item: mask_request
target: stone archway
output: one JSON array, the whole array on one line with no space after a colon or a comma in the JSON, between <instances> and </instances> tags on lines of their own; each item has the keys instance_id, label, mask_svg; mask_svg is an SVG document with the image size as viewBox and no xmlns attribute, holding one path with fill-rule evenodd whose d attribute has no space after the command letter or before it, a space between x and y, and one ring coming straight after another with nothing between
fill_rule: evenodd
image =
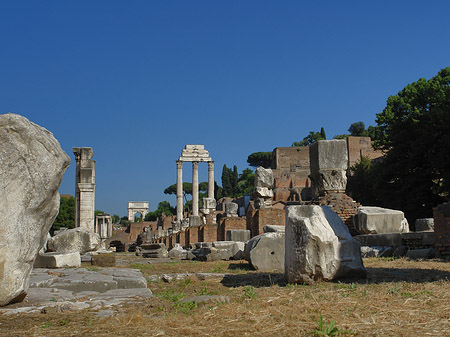
<instances>
[{"instance_id":1,"label":"stone archway","mask_svg":"<svg viewBox=\"0 0 450 337\"><path fill-rule=\"evenodd\" d=\"M142 222L143 221L145 216L148 212L149 208L149 203L147 202L139 202L131 201L133 202L128 202L128 220L134 222L134 215L137 213L141 214L142 218Z\"/></svg>"}]
</instances>

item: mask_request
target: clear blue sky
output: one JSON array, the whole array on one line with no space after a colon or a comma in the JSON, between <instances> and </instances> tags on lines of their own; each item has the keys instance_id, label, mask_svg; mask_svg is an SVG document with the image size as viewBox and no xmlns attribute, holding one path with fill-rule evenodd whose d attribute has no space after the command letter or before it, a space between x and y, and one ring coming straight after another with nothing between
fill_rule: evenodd
<instances>
[{"instance_id":1,"label":"clear blue sky","mask_svg":"<svg viewBox=\"0 0 450 337\"><path fill-rule=\"evenodd\" d=\"M444 1L235 1L11 1L0 1L0 113L15 112L52 131L72 160L60 189L63 194L74 194L75 171L72 147L89 146L94 149L96 164L96 208L112 214L126 215L128 201L149 201L152 211L162 199L175 204L175 198L163 194L164 188L176 182L176 160L185 144L205 144L216 164L215 176L219 184L223 165L238 165L239 172L248 167L245 159L253 152L269 151L302 139L311 130L318 131L323 126L329 138L346 132L351 123L359 121L374 125L375 115L383 109L387 98L421 77L429 78L450 64L450 1ZM200 166L200 181L207 181L207 164ZM191 166L187 163L183 172L185 181L191 180Z\"/></svg>"}]
</instances>

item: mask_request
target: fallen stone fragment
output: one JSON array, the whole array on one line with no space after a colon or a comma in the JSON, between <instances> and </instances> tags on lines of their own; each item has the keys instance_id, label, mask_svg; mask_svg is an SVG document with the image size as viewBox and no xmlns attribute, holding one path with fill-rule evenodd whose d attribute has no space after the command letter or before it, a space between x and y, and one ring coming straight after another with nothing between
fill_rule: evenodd
<instances>
[{"instance_id":1,"label":"fallen stone fragment","mask_svg":"<svg viewBox=\"0 0 450 337\"><path fill-rule=\"evenodd\" d=\"M288 282L312 284L316 281L325 280L332 280L339 277L355 276L362 277L366 276L366 270L363 265L361 254L360 243L351 236L347 227L336 213L327 206L289 206L287 210L286 229L285 274Z\"/></svg>"},{"instance_id":2,"label":"fallen stone fragment","mask_svg":"<svg viewBox=\"0 0 450 337\"><path fill-rule=\"evenodd\" d=\"M361 234L374 234L397 233L405 233L409 232L409 225L402 211L389 209L378 207L373 207L366 206L362 207L359 207L357 213L354 217L354 225L357 231Z\"/></svg>"},{"instance_id":3,"label":"fallen stone fragment","mask_svg":"<svg viewBox=\"0 0 450 337\"><path fill-rule=\"evenodd\" d=\"M86 252L95 251L101 247L101 240L99 235L88 230L84 228L80 227L66 230L60 232L51 238L48 242L48 247L49 251L65 253L70 252L78 252L81 254L85 254Z\"/></svg>"},{"instance_id":4,"label":"fallen stone fragment","mask_svg":"<svg viewBox=\"0 0 450 337\"><path fill-rule=\"evenodd\" d=\"M29 287L29 276L35 259L39 251L45 244L48 232L59 211L59 196L58 191L63 175L70 163L70 159L50 132L21 116L14 114L0 115L0 244L0 306L23 300Z\"/></svg>"},{"instance_id":5,"label":"fallen stone fragment","mask_svg":"<svg viewBox=\"0 0 450 337\"><path fill-rule=\"evenodd\" d=\"M79 252L60 253L54 252L48 252L50 253L39 254L36 259L34 263L34 268L67 268L74 267L76 268L81 266L81 258Z\"/></svg>"},{"instance_id":6,"label":"fallen stone fragment","mask_svg":"<svg viewBox=\"0 0 450 337\"><path fill-rule=\"evenodd\" d=\"M254 237L247 242L245 249L245 259L250 262L255 269L261 271L284 271L285 249L285 232L269 232Z\"/></svg>"}]
</instances>

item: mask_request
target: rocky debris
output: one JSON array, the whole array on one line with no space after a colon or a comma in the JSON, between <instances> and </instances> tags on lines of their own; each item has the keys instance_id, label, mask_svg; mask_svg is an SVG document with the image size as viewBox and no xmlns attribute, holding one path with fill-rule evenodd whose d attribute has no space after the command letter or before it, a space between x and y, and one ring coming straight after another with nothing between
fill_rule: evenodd
<instances>
[{"instance_id":1,"label":"rocky debris","mask_svg":"<svg viewBox=\"0 0 450 337\"><path fill-rule=\"evenodd\" d=\"M130 300L148 298L152 296L151 290L147 288L147 282L139 270L126 268L105 268L88 270L84 268L74 268L55 271L43 268L37 268L32 271L30 279L30 286L27 298L27 305L19 307L10 306L2 308L6 314L14 314L22 312L36 312L49 313L79 310L88 308L95 309L107 309Z\"/></svg>"},{"instance_id":2,"label":"rocky debris","mask_svg":"<svg viewBox=\"0 0 450 337\"><path fill-rule=\"evenodd\" d=\"M227 217L237 217L238 215L238 204L233 202L227 202L229 203L225 203L225 211L224 215Z\"/></svg>"},{"instance_id":3,"label":"rocky debris","mask_svg":"<svg viewBox=\"0 0 450 337\"><path fill-rule=\"evenodd\" d=\"M416 219L415 222L415 230L416 232L425 231L434 231L434 219L432 218L422 218L420 219Z\"/></svg>"},{"instance_id":4,"label":"rocky debris","mask_svg":"<svg viewBox=\"0 0 450 337\"><path fill-rule=\"evenodd\" d=\"M376 247L361 246L361 255L363 258L374 257L389 257L394 256L394 251L395 251L394 247L388 246L374 246Z\"/></svg>"},{"instance_id":5,"label":"rocky debris","mask_svg":"<svg viewBox=\"0 0 450 337\"><path fill-rule=\"evenodd\" d=\"M202 295L200 296L196 296L187 298L180 301L182 303L194 303L197 305L213 304L226 303L230 303L230 300L228 296L214 295Z\"/></svg>"},{"instance_id":6,"label":"rocky debris","mask_svg":"<svg viewBox=\"0 0 450 337\"><path fill-rule=\"evenodd\" d=\"M195 257L196 260L203 261L235 260L239 260L243 258L244 254L244 249L245 245L244 242L226 241L218 241L216 242L205 242L195 243L195 247L192 251L192 253Z\"/></svg>"},{"instance_id":7,"label":"rocky debris","mask_svg":"<svg viewBox=\"0 0 450 337\"><path fill-rule=\"evenodd\" d=\"M245 247L245 259L250 262L255 269L261 271L284 271L285 257L285 232L270 232L263 234L254 237L248 241Z\"/></svg>"},{"instance_id":8,"label":"rocky debris","mask_svg":"<svg viewBox=\"0 0 450 337\"><path fill-rule=\"evenodd\" d=\"M202 281L211 280L217 281L221 281L224 279L225 275L226 274L220 273L196 273L195 276L196 276L198 280Z\"/></svg>"},{"instance_id":9,"label":"rocky debris","mask_svg":"<svg viewBox=\"0 0 450 337\"><path fill-rule=\"evenodd\" d=\"M145 258L167 258L168 256L168 252L166 247L164 243L145 243L138 247L137 246L136 254L137 256L141 256Z\"/></svg>"},{"instance_id":10,"label":"rocky debris","mask_svg":"<svg viewBox=\"0 0 450 337\"><path fill-rule=\"evenodd\" d=\"M337 214L327 206L291 206L287 208L286 231L285 272L288 283L305 283L310 284L322 280L332 280L339 277L352 276L366 276L366 270L363 265L361 256L360 243L351 237L348 229Z\"/></svg>"},{"instance_id":11,"label":"rocky debris","mask_svg":"<svg viewBox=\"0 0 450 337\"><path fill-rule=\"evenodd\" d=\"M230 241L245 242L249 240L251 235L249 230L239 229L231 229L226 231L226 241Z\"/></svg>"},{"instance_id":12,"label":"rocky debris","mask_svg":"<svg viewBox=\"0 0 450 337\"><path fill-rule=\"evenodd\" d=\"M28 289L29 277L35 259L40 249L44 246L48 232L59 211L59 196L58 191L63 175L70 163L70 159L50 132L21 116L11 113L0 115L0 240L2 247L0 251L0 263L2 272L0 274L0 305L23 300Z\"/></svg>"},{"instance_id":13,"label":"rocky debris","mask_svg":"<svg viewBox=\"0 0 450 337\"><path fill-rule=\"evenodd\" d=\"M363 206L358 208L357 214L354 217L354 225L356 230L361 234L374 234L397 233L405 233L409 232L409 226L403 212L398 210L394 210L378 207Z\"/></svg>"},{"instance_id":14,"label":"rocky debris","mask_svg":"<svg viewBox=\"0 0 450 337\"><path fill-rule=\"evenodd\" d=\"M34 268L58 268L81 267L81 258L79 252L60 253L54 252L47 253L39 254L38 255L34 263Z\"/></svg>"},{"instance_id":15,"label":"rocky debris","mask_svg":"<svg viewBox=\"0 0 450 337\"><path fill-rule=\"evenodd\" d=\"M264 233L277 232L285 232L285 226L277 225L265 225L263 228Z\"/></svg>"},{"instance_id":16,"label":"rocky debris","mask_svg":"<svg viewBox=\"0 0 450 337\"><path fill-rule=\"evenodd\" d=\"M178 243L176 243L172 249L168 252L168 257L173 259L177 259L184 260L191 259L194 257L189 251L185 249Z\"/></svg>"},{"instance_id":17,"label":"rocky debris","mask_svg":"<svg viewBox=\"0 0 450 337\"><path fill-rule=\"evenodd\" d=\"M191 277L193 275L189 273L180 273L182 274L177 273L173 273L171 274L163 274L159 276L156 275L159 281L160 280L161 280L167 283L171 283L174 280L183 280Z\"/></svg>"},{"instance_id":18,"label":"rocky debris","mask_svg":"<svg viewBox=\"0 0 450 337\"><path fill-rule=\"evenodd\" d=\"M51 238L48 242L48 249L53 252L65 253L72 252L78 252L82 255L90 251L95 251L101 248L101 240L99 235L81 227L65 230L60 232Z\"/></svg>"}]
</instances>

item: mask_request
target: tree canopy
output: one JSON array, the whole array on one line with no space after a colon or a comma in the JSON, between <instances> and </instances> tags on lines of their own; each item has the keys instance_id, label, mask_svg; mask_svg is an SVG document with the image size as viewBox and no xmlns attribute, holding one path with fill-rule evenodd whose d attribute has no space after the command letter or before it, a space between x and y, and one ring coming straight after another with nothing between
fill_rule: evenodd
<instances>
[{"instance_id":1,"label":"tree canopy","mask_svg":"<svg viewBox=\"0 0 450 337\"><path fill-rule=\"evenodd\" d=\"M62 227L71 228L75 228L75 200L73 196L68 197L62 196L60 198L60 206L58 215L55 220L51 228L52 234L55 230L59 230Z\"/></svg>"},{"instance_id":2,"label":"tree canopy","mask_svg":"<svg viewBox=\"0 0 450 337\"><path fill-rule=\"evenodd\" d=\"M386 155L381 163L365 169L374 177L372 182L378 202L383 206L403 210L411 222L418 217L430 217L434 206L449 199L450 189L450 128L450 68L444 68L436 76L428 80L422 78L415 82L408 85L396 95L388 97L386 108L376 116L377 126L372 128L376 148L384 150Z\"/></svg>"},{"instance_id":3,"label":"tree canopy","mask_svg":"<svg viewBox=\"0 0 450 337\"><path fill-rule=\"evenodd\" d=\"M308 146L314 143L319 140L326 140L326 136L324 128L322 127L320 131L321 132L318 132L310 131L308 135L305 137L304 137L302 141L298 142L293 142L291 146L295 147L298 146Z\"/></svg>"},{"instance_id":4,"label":"tree canopy","mask_svg":"<svg viewBox=\"0 0 450 337\"><path fill-rule=\"evenodd\" d=\"M147 213L144 219L146 221L154 221L163 214L168 215L172 215L176 214L176 209L170 205L171 204L167 201L163 201L158 204L158 207L155 211Z\"/></svg>"},{"instance_id":5,"label":"tree canopy","mask_svg":"<svg viewBox=\"0 0 450 337\"><path fill-rule=\"evenodd\" d=\"M269 168L271 167L272 159L272 152L257 152L250 154L248 157L247 162L249 166L257 168L257 167L261 166L265 168Z\"/></svg>"}]
</instances>

